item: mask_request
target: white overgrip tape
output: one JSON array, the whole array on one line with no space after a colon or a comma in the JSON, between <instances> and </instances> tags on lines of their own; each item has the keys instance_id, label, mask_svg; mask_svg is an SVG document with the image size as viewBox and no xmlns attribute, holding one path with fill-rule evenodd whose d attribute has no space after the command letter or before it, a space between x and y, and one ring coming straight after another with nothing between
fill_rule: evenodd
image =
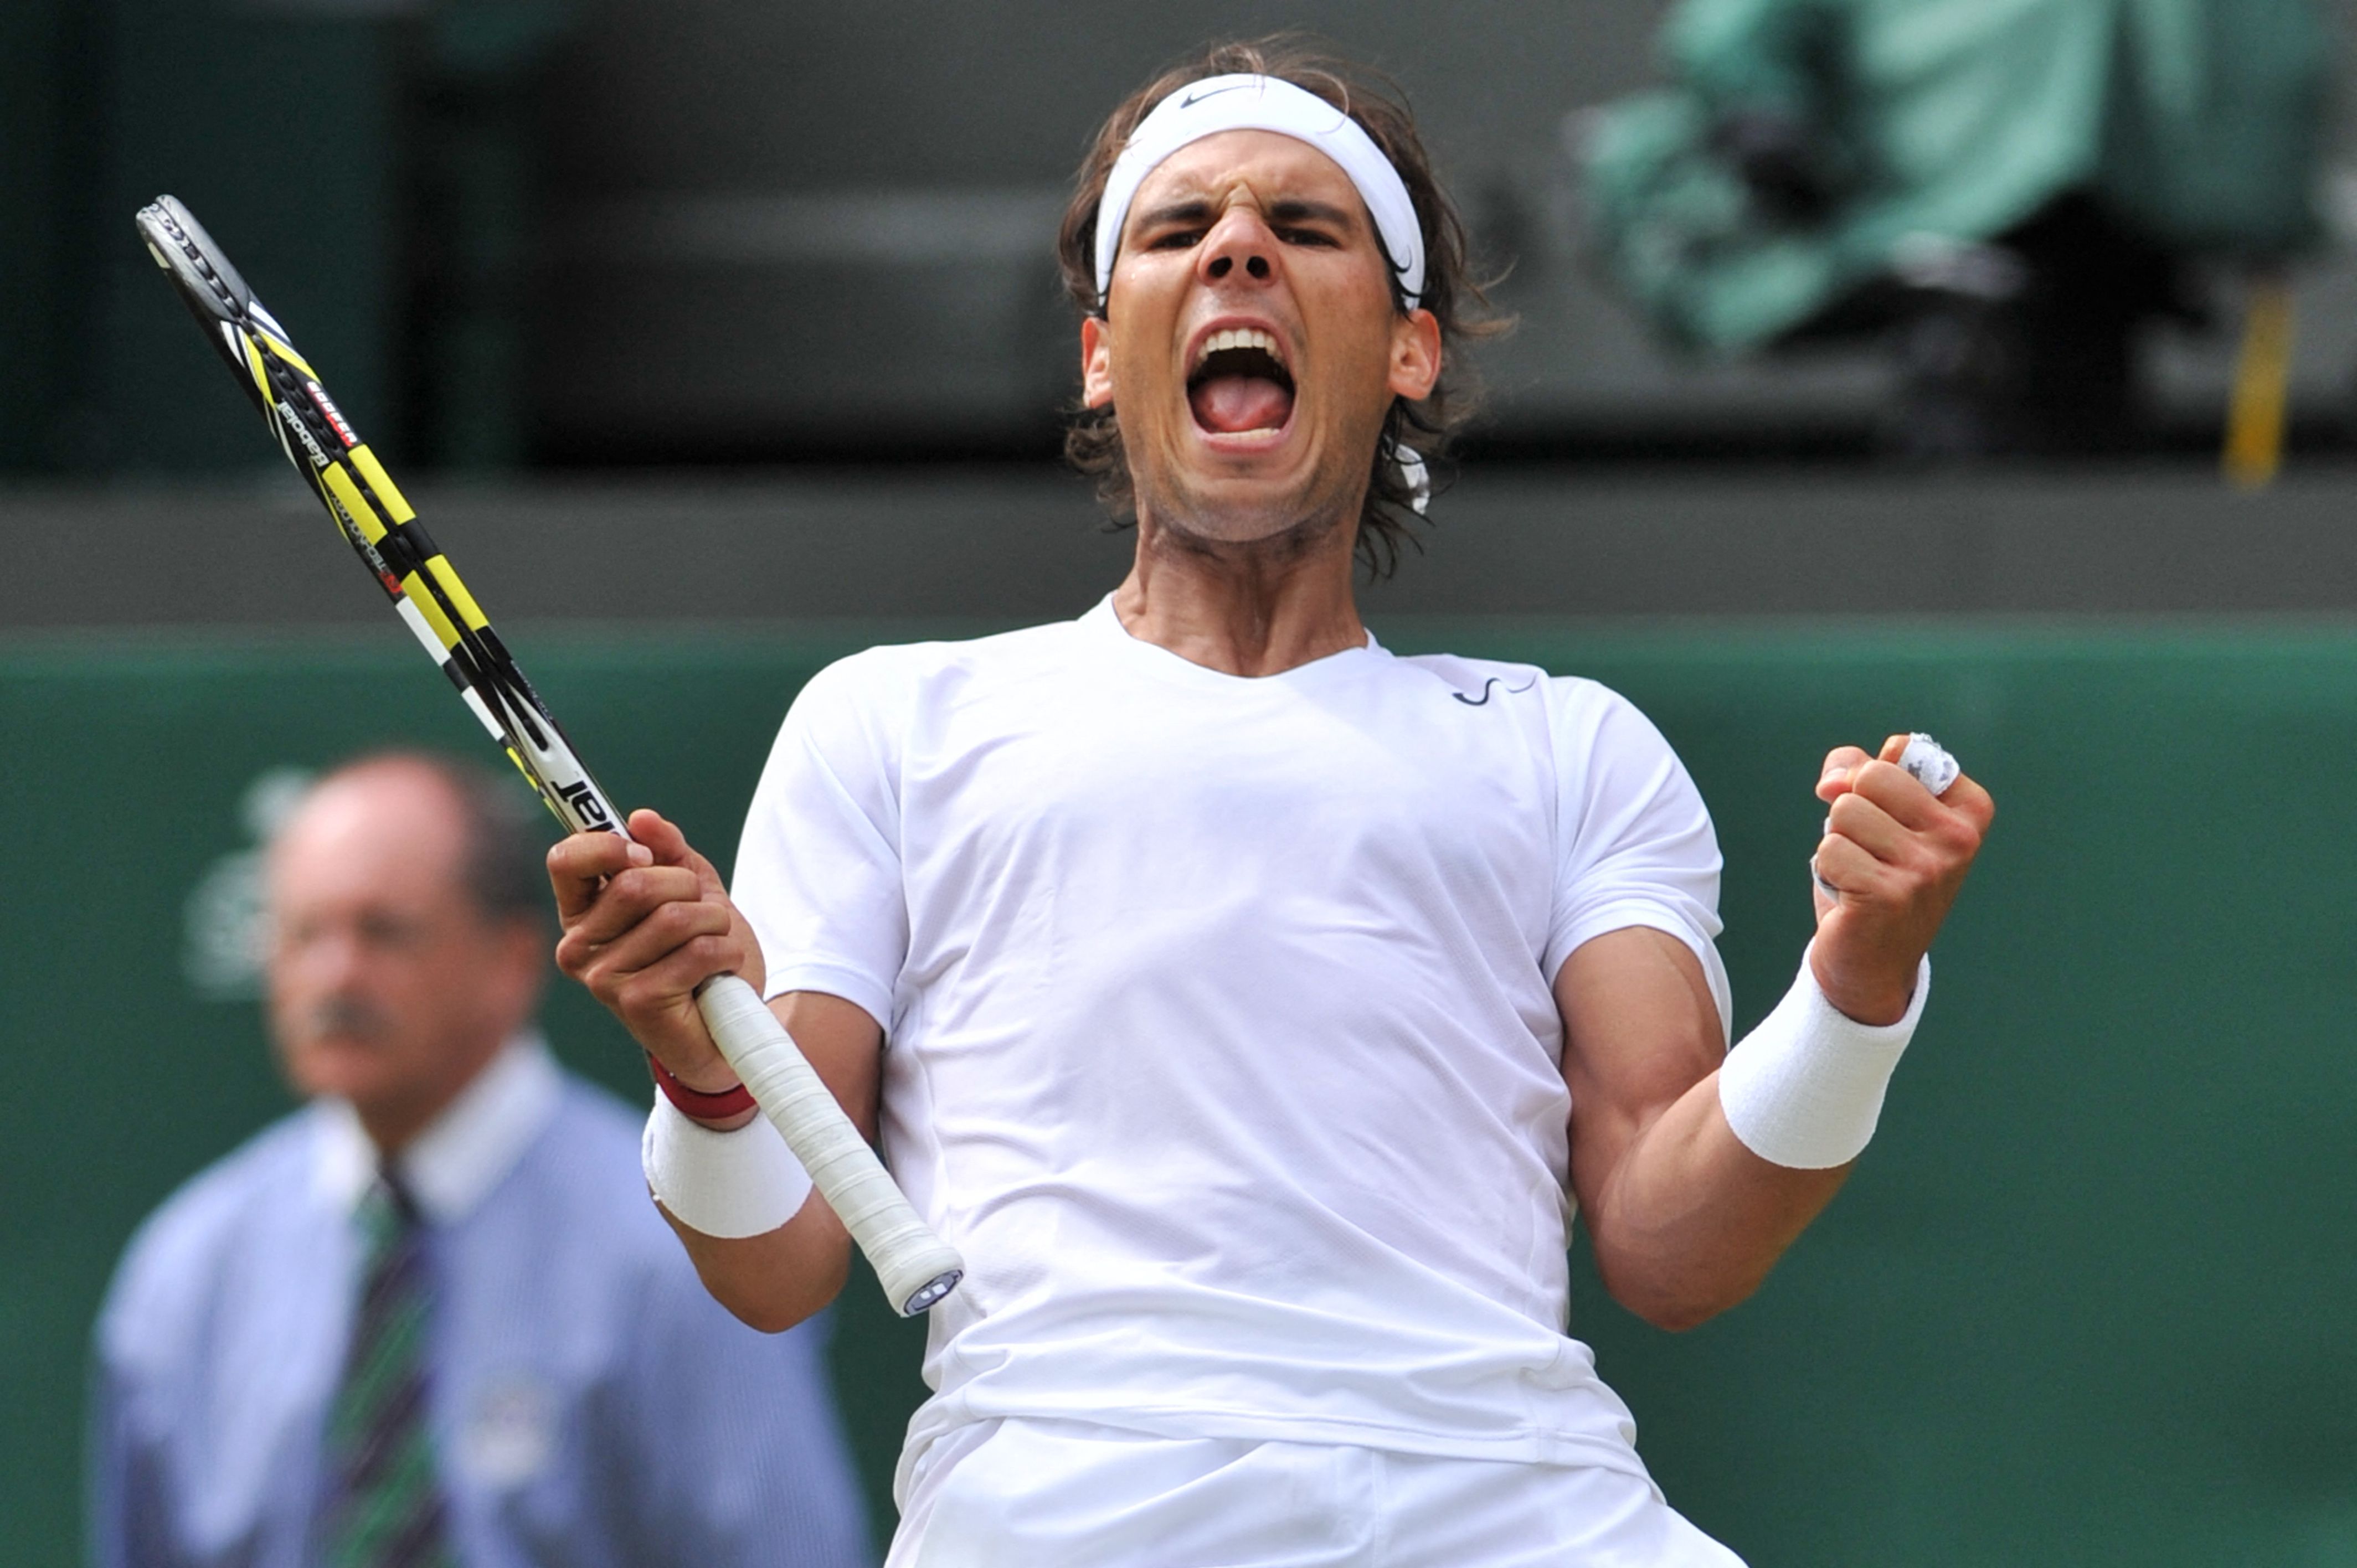
<instances>
[{"instance_id":1,"label":"white overgrip tape","mask_svg":"<svg viewBox=\"0 0 2357 1568\"><path fill-rule=\"evenodd\" d=\"M1918 780L1935 798L1943 795L1960 775L1962 769L1956 759L1930 735L1917 731L1910 735L1898 764L1901 768Z\"/></svg>"},{"instance_id":2,"label":"white overgrip tape","mask_svg":"<svg viewBox=\"0 0 2357 1568\"><path fill-rule=\"evenodd\" d=\"M762 1115L730 1132L718 1132L692 1120L658 1090L642 1139L642 1166L651 1193L674 1218L699 1233L721 1239L740 1239L767 1233L783 1225L798 1212L813 1189L813 1183L775 1127Z\"/></svg>"},{"instance_id":3,"label":"white overgrip tape","mask_svg":"<svg viewBox=\"0 0 2357 1568\"><path fill-rule=\"evenodd\" d=\"M1929 955L1921 960L1906 1015L1889 1026L1866 1026L1844 1015L1823 995L1805 953L1797 978L1784 998L1727 1056L1719 1073L1719 1099L1729 1126L1743 1145L1770 1163L1795 1169L1824 1169L1847 1164L1864 1151L1875 1130L1889 1079L1922 1014L1931 984Z\"/></svg>"}]
</instances>

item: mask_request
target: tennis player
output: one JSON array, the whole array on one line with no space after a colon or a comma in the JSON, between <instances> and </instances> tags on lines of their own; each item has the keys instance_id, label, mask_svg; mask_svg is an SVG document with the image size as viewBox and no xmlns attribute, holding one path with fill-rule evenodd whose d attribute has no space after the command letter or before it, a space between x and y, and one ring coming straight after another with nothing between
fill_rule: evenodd
<instances>
[{"instance_id":1,"label":"tennis player","mask_svg":"<svg viewBox=\"0 0 2357 1568\"><path fill-rule=\"evenodd\" d=\"M1716 908L1720 860L1705 805L1661 735L1613 692L1522 665L1386 652L1353 607L1353 554L1384 551L1449 410L1447 360L1469 301L1462 238L1404 108L1336 68L1231 46L1145 87L1103 126L1062 231L1063 262L1079 295L1086 408L1074 446L1135 510L1135 564L1114 593L1078 619L974 641L872 649L817 675L787 715L744 828L733 898L710 864L654 812L555 847L561 963L619 1015L661 1066L645 1148L651 1184L714 1294L751 1324L782 1328L831 1300L846 1277L847 1237L713 1048L690 998L705 976L733 971L756 984L972 1273L931 1319L927 1382L899 1471L895 1567L1196 1568L1210 1564L1725 1564L1737 1560L1666 1505L1636 1455L1631 1417L1566 1330L1567 1229L1577 1209L1615 1298L1663 1327L1694 1326L1745 1298L1845 1179L1929 992L1928 949L1975 855L1993 808L1969 779L1936 796L1884 753L1839 746L1824 761L1816 932L1788 998L1731 1053Z\"/></svg>"}]
</instances>

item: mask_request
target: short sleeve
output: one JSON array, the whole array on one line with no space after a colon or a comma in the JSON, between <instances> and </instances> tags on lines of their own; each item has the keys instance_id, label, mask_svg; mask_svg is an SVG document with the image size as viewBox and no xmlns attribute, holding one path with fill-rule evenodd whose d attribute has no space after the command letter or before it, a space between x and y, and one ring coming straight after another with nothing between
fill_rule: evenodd
<instances>
[{"instance_id":1,"label":"short sleeve","mask_svg":"<svg viewBox=\"0 0 2357 1568\"><path fill-rule=\"evenodd\" d=\"M893 683L877 650L831 665L809 682L791 707L754 794L738 847L731 895L759 941L767 968L766 996L811 990L839 996L863 1008L889 1033L897 980L907 951L909 927L899 848L898 741Z\"/></svg>"},{"instance_id":2,"label":"short sleeve","mask_svg":"<svg viewBox=\"0 0 2357 1568\"><path fill-rule=\"evenodd\" d=\"M1660 929L1676 938L1696 953L1710 984L1725 1032L1731 1026L1731 1000L1726 972L1714 943L1722 925L1717 911L1722 860L1709 815L1689 776L1663 736L1632 703L1593 682L1559 678L1550 682L1550 715L1557 773L1556 870L1545 969L1550 980L1579 945L1610 931L1636 926Z\"/></svg>"}]
</instances>

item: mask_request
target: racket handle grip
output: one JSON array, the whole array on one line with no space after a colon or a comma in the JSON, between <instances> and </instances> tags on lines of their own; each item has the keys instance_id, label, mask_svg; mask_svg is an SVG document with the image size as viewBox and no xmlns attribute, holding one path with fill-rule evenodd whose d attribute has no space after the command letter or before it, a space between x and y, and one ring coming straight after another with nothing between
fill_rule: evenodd
<instances>
[{"instance_id":1,"label":"racket handle grip","mask_svg":"<svg viewBox=\"0 0 2357 1568\"><path fill-rule=\"evenodd\" d=\"M896 1312L915 1316L947 1296L964 1273L962 1257L924 1223L787 1032L751 986L735 975L718 975L706 982L697 993L699 1010L715 1042L866 1256Z\"/></svg>"}]
</instances>

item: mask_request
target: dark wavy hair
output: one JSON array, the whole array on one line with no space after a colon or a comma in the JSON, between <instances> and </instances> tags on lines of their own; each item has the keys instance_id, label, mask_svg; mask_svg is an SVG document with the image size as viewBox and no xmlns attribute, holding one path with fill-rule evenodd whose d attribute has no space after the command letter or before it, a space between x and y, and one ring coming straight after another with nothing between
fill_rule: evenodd
<instances>
[{"instance_id":1,"label":"dark wavy hair","mask_svg":"<svg viewBox=\"0 0 2357 1568\"><path fill-rule=\"evenodd\" d=\"M1429 396L1418 401L1394 397L1372 460L1370 483L1357 531L1356 553L1374 579L1391 575L1404 544L1418 547L1411 488L1388 455L1395 444L1416 451L1436 474L1454 435L1479 406L1479 388L1456 351L1464 341L1505 331L1512 323L1491 313L1483 284L1473 273L1465 229L1452 203L1439 186L1403 93L1389 80L1318 51L1310 39L1284 35L1258 40L1220 43L1162 72L1125 99L1102 125L1080 169L1060 231L1057 254L1067 294L1084 315L1102 317L1105 307L1095 283L1095 229L1103 194L1114 163L1136 126L1157 103L1189 82L1225 74L1252 73L1284 79L1320 97L1354 119L1397 169L1416 211L1427 261L1419 306L1432 312L1441 328L1444 371ZM1063 441L1067 461L1092 480L1120 527L1134 522L1135 497L1115 409L1075 407ZM1395 308L1406 307L1395 274L1392 281Z\"/></svg>"}]
</instances>

